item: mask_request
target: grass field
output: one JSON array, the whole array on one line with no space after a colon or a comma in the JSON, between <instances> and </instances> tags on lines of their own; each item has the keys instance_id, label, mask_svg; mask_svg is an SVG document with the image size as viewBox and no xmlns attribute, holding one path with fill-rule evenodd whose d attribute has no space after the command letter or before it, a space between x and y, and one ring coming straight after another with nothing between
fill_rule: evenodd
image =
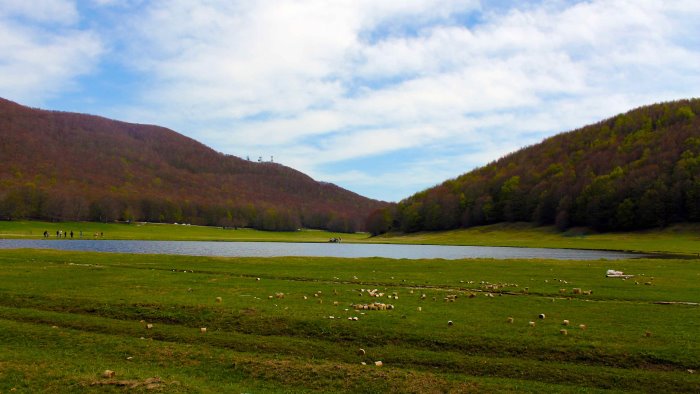
<instances>
[{"instance_id":1,"label":"grass field","mask_svg":"<svg viewBox=\"0 0 700 394\"><path fill-rule=\"evenodd\" d=\"M151 223L132 223L64 222L14 221L0 221L0 238L42 238L44 231L48 231L51 238L56 238L56 231L74 232L74 238L79 238L82 230L83 239L151 240L196 241L235 241L276 242L327 242L331 238L341 237L346 243L365 239L369 236L365 233L348 234L314 230L304 230L292 232L282 232L260 231L246 228L236 229L223 229L219 227L197 226Z\"/></svg>"},{"instance_id":2,"label":"grass field","mask_svg":"<svg viewBox=\"0 0 700 394\"><path fill-rule=\"evenodd\" d=\"M592 249L689 254L700 255L700 225L694 224L675 225L667 228L623 233L596 233L580 229L573 229L562 233L551 227L538 227L525 223L507 223L464 229L438 232L407 234L392 234L371 238L372 242L406 243L415 244L502 246L559 248Z\"/></svg>"},{"instance_id":3,"label":"grass field","mask_svg":"<svg viewBox=\"0 0 700 394\"><path fill-rule=\"evenodd\" d=\"M640 259L619 261L469 260L464 261L307 258L218 258L108 254L5 249L0 254L0 392L142 392L379 392L700 392L700 307L688 303L699 303L700 260ZM609 267L638 275L628 280L603 278ZM391 303L393 310L354 310L352 304ZM384 296L372 297L364 289L378 289ZM573 294L573 289L593 290L591 295ZM115 370L114 378L102 378L104 370ZM445 302L447 295L458 296L454 302Z\"/></svg>"},{"instance_id":4,"label":"grass field","mask_svg":"<svg viewBox=\"0 0 700 394\"><path fill-rule=\"evenodd\" d=\"M293 232L270 232L248 229L226 230L219 227L191 226L168 224L138 223L131 224L80 222L57 223L28 221L0 221L0 238L41 238L45 229L54 238L57 231L73 231L76 238L83 232L83 238L93 239L94 234L104 234L98 239L182 240L201 241L236 241L327 242L330 238L341 237L343 242L362 243L388 243L532 247L616 250L700 255L700 225L677 225L662 229L624 233L590 233L577 228L561 234L552 227L536 227L527 223L502 224L449 231L411 234L393 234L371 237L366 233L345 234L314 230L305 230Z\"/></svg>"}]
</instances>

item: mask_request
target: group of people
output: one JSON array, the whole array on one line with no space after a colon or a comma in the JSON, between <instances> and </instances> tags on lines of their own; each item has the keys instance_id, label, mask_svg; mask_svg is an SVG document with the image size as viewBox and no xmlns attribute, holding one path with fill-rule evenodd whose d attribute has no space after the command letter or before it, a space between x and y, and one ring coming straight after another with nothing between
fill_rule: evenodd
<instances>
[{"instance_id":1,"label":"group of people","mask_svg":"<svg viewBox=\"0 0 700 394\"><path fill-rule=\"evenodd\" d=\"M69 235L71 239L75 236L72 230L69 232L61 230L57 230L56 233L56 238L67 238ZM50 238L48 237L50 236L48 231L44 231L43 235L45 239L46 238ZM82 238L82 230L80 233L80 237Z\"/></svg>"},{"instance_id":2,"label":"group of people","mask_svg":"<svg viewBox=\"0 0 700 394\"><path fill-rule=\"evenodd\" d=\"M56 238L66 238L70 237L72 240L74 237L74 232L71 230L70 232L61 230L57 230L56 233ZM103 232L99 232L101 233L95 233L93 234L94 238L100 237L104 236ZM43 234L44 239L45 238L49 238L50 236L49 232L46 229ZM79 231L79 237L83 239L83 231Z\"/></svg>"}]
</instances>

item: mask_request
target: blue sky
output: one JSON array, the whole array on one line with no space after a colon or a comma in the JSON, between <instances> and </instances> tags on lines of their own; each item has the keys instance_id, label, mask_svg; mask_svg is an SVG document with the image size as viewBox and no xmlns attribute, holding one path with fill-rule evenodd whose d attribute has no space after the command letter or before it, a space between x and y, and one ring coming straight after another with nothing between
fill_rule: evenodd
<instances>
[{"instance_id":1,"label":"blue sky","mask_svg":"<svg viewBox=\"0 0 700 394\"><path fill-rule=\"evenodd\" d=\"M576 128L642 105L700 95L700 2L637 0L574 1L314 0L222 1L172 0L2 0L0 10L0 96L33 107L95 114L131 122L163 125L202 142L220 152L251 158L274 156L275 161L303 171L318 180L332 182L371 198L396 201L557 133Z\"/></svg>"}]
</instances>

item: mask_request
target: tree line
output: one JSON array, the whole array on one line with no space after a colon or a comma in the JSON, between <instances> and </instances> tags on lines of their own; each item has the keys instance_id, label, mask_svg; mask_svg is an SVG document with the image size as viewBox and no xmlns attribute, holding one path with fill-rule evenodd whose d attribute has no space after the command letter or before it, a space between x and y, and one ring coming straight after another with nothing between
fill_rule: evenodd
<instances>
[{"instance_id":1,"label":"tree line","mask_svg":"<svg viewBox=\"0 0 700 394\"><path fill-rule=\"evenodd\" d=\"M691 99L646 106L580 129L551 137L536 145L524 148L485 166L418 193L393 206L376 209L367 219L367 228L373 235L391 231L410 232L443 230L506 222L524 221L544 225L554 225L562 231L574 226L585 226L600 231L632 230L663 226L673 223L700 221L700 118L700 99Z\"/></svg>"},{"instance_id":2,"label":"tree line","mask_svg":"<svg viewBox=\"0 0 700 394\"><path fill-rule=\"evenodd\" d=\"M194 140L162 127L126 123L88 115L31 109L0 98L0 156L3 160L0 170L0 220L33 219L60 221L66 220L175 222L236 227L251 227L268 230L292 230L302 227L325 229L341 232L352 232L364 229L365 219L372 210L388 204L363 197L332 184L317 182L301 172L276 163L255 163L217 152Z\"/></svg>"}]
</instances>

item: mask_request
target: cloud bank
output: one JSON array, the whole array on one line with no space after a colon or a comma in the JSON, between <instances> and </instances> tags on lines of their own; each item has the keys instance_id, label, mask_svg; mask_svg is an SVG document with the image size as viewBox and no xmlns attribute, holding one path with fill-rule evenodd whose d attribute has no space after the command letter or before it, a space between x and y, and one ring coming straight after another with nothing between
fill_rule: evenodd
<instances>
[{"instance_id":1,"label":"cloud bank","mask_svg":"<svg viewBox=\"0 0 700 394\"><path fill-rule=\"evenodd\" d=\"M287 0L252 2L186 1L115 2L102 0L80 7L71 1L43 0L41 7L25 8L22 2L7 2L0 10L0 50L13 56L0 62L0 93L32 103L56 96L93 73L107 79L115 67L134 89L116 99L105 92L90 92L104 115L165 125L199 140L220 151L244 157L271 156L320 180L333 182L367 196L394 201L493 160L510 151L553 135L641 105L665 100L697 96L700 85L700 3L693 1L613 1L506 3L494 8L479 1L437 1ZM85 23L89 15L105 23Z\"/></svg>"}]
</instances>

